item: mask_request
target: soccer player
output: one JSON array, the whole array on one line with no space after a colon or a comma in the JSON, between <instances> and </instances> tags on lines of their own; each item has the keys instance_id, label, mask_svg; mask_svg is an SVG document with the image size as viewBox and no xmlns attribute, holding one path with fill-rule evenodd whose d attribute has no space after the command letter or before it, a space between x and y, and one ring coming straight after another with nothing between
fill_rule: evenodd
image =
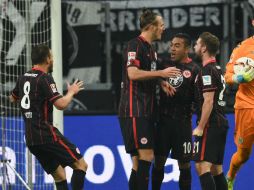
<instances>
[{"instance_id":1,"label":"soccer player","mask_svg":"<svg viewBox=\"0 0 254 190\"><path fill-rule=\"evenodd\" d=\"M219 39L215 36L208 32L204 32L199 37L194 48L196 54L202 61L202 66L195 82L195 95L197 98L197 127L192 131L195 138L193 146L193 158L196 162L196 168L201 184L202 190L227 190L227 183L224 175L222 166L225 148L227 131L228 131L228 122L224 113L224 108L226 104L224 100L225 83L220 66L217 65L215 56L219 49Z\"/></svg>"},{"instance_id":2,"label":"soccer player","mask_svg":"<svg viewBox=\"0 0 254 190\"><path fill-rule=\"evenodd\" d=\"M192 124L191 120L192 116L192 107L194 99L194 82L199 70L199 68L188 56L191 46L191 40L188 34L182 33L178 33L172 39L170 45L170 61L163 63L162 68L173 67L180 69L181 73L178 77L170 77L166 80L177 90L173 96L169 96L166 92L160 91L159 111L160 113L159 123L156 128L155 137L155 160L152 172L152 190L159 190L161 186L164 176L164 166L169 153L171 150L171 157L178 160L178 164L180 169L179 186L180 190L191 190L191 173L190 162L192 154Z\"/></svg>"},{"instance_id":3,"label":"soccer player","mask_svg":"<svg viewBox=\"0 0 254 190\"><path fill-rule=\"evenodd\" d=\"M254 62L254 36L248 38L242 42L234 49L232 53L229 61L226 67L226 72L225 77L226 83L231 84L239 84L238 90L236 94L234 107L235 109L235 129L234 140L237 147L237 151L234 154L231 159L230 168L227 174L227 178L229 190L233 190L233 186L236 175L240 168L249 158L252 150L252 146L254 142L254 79L254 71L253 67L247 67L245 60L239 61L239 59L245 57ZM243 71L241 73L235 72L239 66L239 64L243 64L245 66ZM254 16L252 19L252 25L254 28Z\"/></svg>"},{"instance_id":4,"label":"soccer player","mask_svg":"<svg viewBox=\"0 0 254 190\"><path fill-rule=\"evenodd\" d=\"M123 75L123 80L121 84L121 96L119 106L119 113L118 113L123 139L125 144L126 152L131 154L133 166L129 182L129 189L148 190L149 175L149 171L151 163L154 157L153 146L153 137L154 123L152 119L154 113L155 97L155 89L158 78L165 78L178 75L180 73L178 68L172 67L162 70L156 70L157 55L152 46L151 43L156 40L160 40L164 29L164 25L162 17L155 13L145 8L140 18L140 22L141 34L137 37L128 42L126 51L124 55ZM168 84L162 82L165 86Z\"/></svg>"},{"instance_id":5,"label":"soccer player","mask_svg":"<svg viewBox=\"0 0 254 190\"><path fill-rule=\"evenodd\" d=\"M66 139L53 124L53 104L57 109L61 110L65 109L71 101L74 95L83 89L83 81L76 80L72 85L68 84L68 90L66 95L62 96L58 91L53 78L50 74L53 70L53 57L50 49L45 45L38 45L33 48L31 54L33 69L20 76L13 91L10 96L10 101L13 102L19 101L20 107L25 123L25 132L26 144L31 152L38 160L47 173L52 175L56 184L57 190L66 190L68 189L64 167L69 165L73 170L73 174L71 180L72 189L77 190L83 189L84 179L86 173L87 165L77 147Z\"/></svg>"}]
</instances>

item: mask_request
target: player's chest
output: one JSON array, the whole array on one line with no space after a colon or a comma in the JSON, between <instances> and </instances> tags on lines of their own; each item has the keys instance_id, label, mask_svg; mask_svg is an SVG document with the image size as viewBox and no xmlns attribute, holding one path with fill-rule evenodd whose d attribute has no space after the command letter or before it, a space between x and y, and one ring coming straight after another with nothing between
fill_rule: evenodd
<instances>
[{"instance_id":1,"label":"player's chest","mask_svg":"<svg viewBox=\"0 0 254 190\"><path fill-rule=\"evenodd\" d=\"M146 70L153 71L157 70L157 53L151 48L144 48L142 52L142 54L141 67Z\"/></svg>"}]
</instances>

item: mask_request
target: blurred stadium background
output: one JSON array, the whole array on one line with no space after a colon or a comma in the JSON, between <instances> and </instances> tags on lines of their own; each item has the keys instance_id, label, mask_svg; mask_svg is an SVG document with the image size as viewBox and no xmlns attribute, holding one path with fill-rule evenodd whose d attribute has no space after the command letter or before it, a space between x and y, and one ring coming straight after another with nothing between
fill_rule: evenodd
<instances>
[{"instance_id":1,"label":"blurred stadium background","mask_svg":"<svg viewBox=\"0 0 254 190\"><path fill-rule=\"evenodd\" d=\"M32 156L27 153L24 143L24 136L23 123L17 108L10 105L7 100L7 96L13 87L18 76L31 66L29 53L33 44L46 43L52 48L55 60L54 76L59 89L64 92L66 88L65 81L72 81L78 78L85 81L86 90L77 95L63 115L56 111L54 124L63 129L64 134L79 146L90 166L87 174L86 189L103 190L110 190L127 189L127 180L131 165L129 156L125 154L118 123L116 115L120 91L122 53L127 41L139 34L139 26L138 19L142 8L146 7L158 12L163 16L166 28L162 41L154 43L160 59L167 59L169 42L173 34L180 32L187 32L194 42L202 31L210 31L221 39L221 48L218 57L219 62L224 70L232 50L238 42L251 35L254 31L250 26L250 17L254 12L254 0L124 0L99 1L69 0L0 0L0 38L1 60L0 68L1 128L0 154L1 158L0 169L0 181L3 190L8 189L26 189L13 171L6 164L5 159L10 160L10 164L14 167L31 189L53 189L52 179L43 172ZM233 142L234 117L233 112L234 98L237 86L227 87L227 111L231 127L229 132L225 160L225 170L227 170L232 153L235 149ZM177 189L178 169L174 160L168 159L166 175L163 189ZM239 190L251 189L248 186L252 176L251 167L242 169L240 175L247 176L237 181L236 185ZM193 190L200 189L198 179L193 169ZM67 167L68 181L70 178L72 171Z\"/></svg>"}]
</instances>

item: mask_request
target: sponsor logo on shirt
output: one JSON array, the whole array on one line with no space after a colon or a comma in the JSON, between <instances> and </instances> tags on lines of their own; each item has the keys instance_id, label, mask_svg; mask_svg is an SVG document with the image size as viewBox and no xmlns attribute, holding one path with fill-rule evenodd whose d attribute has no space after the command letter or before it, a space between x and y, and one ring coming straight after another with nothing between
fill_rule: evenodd
<instances>
[{"instance_id":1,"label":"sponsor logo on shirt","mask_svg":"<svg viewBox=\"0 0 254 190\"><path fill-rule=\"evenodd\" d=\"M54 84L50 84L50 86L52 90L53 93L56 93L57 91L56 85Z\"/></svg>"},{"instance_id":2,"label":"sponsor logo on shirt","mask_svg":"<svg viewBox=\"0 0 254 190\"><path fill-rule=\"evenodd\" d=\"M212 84L211 77L210 75L204 75L203 77L202 75L203 83L204 86L211 85Z\"/></svg>"},{"instance_id":3,"label":"sponsor logo on shirt","mask_svg":"<svg viewBox=\"0 0 254 190\"><path fill-rule=\"evenodd\" d=\"M25 73L24 76L33 77L37 77L38 74L30 73Z\"/></svg>"}]
</instances>

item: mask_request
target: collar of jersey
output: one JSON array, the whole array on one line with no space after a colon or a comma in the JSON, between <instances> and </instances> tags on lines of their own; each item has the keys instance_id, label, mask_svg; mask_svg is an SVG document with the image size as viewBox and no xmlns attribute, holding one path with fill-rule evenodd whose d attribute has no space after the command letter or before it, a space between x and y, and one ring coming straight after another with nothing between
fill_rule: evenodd
<instances>
[{"instance_id":1,"label":"collar of jersey","mask_svg":"<svg viewBox=\"0 0 254 190\"><path fill-rule=\"evenodd\" d=\"M216 59L213 58L208 60L202 65L205 66L210 63L216 63Z\"/></svg>"},{"instance_id":2,"label":"collar of jersey","mask_svg":"<svg viewBox=\"0 0 254 190\"><path fill-rule=\"evenodd\" d=\"M150 44L143 36L139 35L138 38L139 38L144 42L150 45Z\"/></svg>"},{"instance_id":3,"label":"collar of jersey","mask_svg":"<svg viewBox=\"0 0 254 190\"><path fill-rule=\"evenodd\" d=\"M44 71L38 68L32 68L32 70L44 72L42 73L46 73Z\"/></svg>"}]
</instances>

